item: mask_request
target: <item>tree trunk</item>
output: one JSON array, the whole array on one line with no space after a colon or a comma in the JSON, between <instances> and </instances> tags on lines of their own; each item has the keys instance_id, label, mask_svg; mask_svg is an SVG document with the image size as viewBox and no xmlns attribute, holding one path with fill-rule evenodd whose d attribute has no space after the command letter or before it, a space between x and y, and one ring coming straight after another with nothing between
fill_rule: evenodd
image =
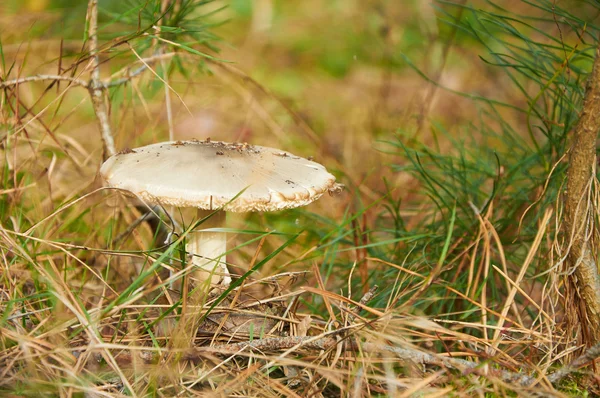
<instances>
[{"instance_id":1,"label":"tree trunk","mask_svg":"<svg viewBox=\"0 0 600 398\"><path fill-rule=\"evenodd\" d=\"M573 325L581 325L581 341L589 347L600 342L600 280L596 263L596 254L593 240L596 235L596 230L594 214L597 208L596 198L594 194L596 183L596 147L597 135L600 128L600 47L597 51L592 71L587 83L583 107L579 120L575 128L572 146L570 152L569 165L567 177L567 190L565 201L563 229L568 252L566 266L568 278L566 293L566 311L568 316L575 317Z\"/></svg>"}]
</instances>

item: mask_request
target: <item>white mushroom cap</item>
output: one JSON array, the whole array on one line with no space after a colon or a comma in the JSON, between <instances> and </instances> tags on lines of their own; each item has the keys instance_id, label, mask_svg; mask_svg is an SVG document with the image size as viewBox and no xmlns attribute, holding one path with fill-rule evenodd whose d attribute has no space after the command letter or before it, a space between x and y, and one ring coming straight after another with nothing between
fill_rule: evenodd
<instances>
[{"instance_id":1,"label":"white mushroom cap","mask_svg":"<svg viewBox=\"0 0 600 398\"><path fill-rule=\"evenodd\" d=\"M273 148L244 144L207 141L166 142L124 151L109 158L101 167L100 174L108 186L129 191L147 202L180 207L195 207L208 210L222 208L226 211L240 212L259 211L272 211L303 206L316 200L327 191L337 189L334 176L318 163Z\"/></svg>"}]
</instances>

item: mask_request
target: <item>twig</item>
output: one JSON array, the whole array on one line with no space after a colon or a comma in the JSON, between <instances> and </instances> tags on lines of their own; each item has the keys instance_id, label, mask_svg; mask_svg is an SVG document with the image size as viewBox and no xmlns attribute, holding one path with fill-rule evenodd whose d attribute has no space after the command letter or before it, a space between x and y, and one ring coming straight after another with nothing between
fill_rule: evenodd
<instances>
[{"instance_id":1,"label":"twig","mask_svg":"<svg viewBox=\"0 0 600 398\"><path fill-rule=\"evenodd\" d=\"M148 211L144 213L131 223L126 229L126 230L121 233L111 241L111 246L116 244L126 237L143 222L147 220L150 220L156 217L155 211L159 208L155 208L154 211Z\"/></svg>"},{"instance_id":2,"label":"twig","mask_svg":"<svg viewBox=\"0 0 600 398\"><path fill-rule=\"evenodd\" d=\"M90 42L90 52L92 56L92 65L91 80L88 89L90 93L94 110L98 119L100 129L105 151L105 158L107 153L110 156L116 153L114 141L110 126L106 104L103 95L104 88L100 79L99 56L97 34L97 0L89 0L88 5L88 35Z\"/></svg>"},{"instance_id":3,"label":"twig","mask_svg":"<svg viewBox=\"0 0 600 398\"><path fill-rule=\"evenodd\" d=\"M557 383L565 377L577 370L580 367L584 365L588 362L592 361L600 357L600 344L597 344L589 349L582 355L573 361L569 364L563 367L557 371L548 376L548 380L553 384Z\"/></svg>"},{"instance_id":4,"label":"twig","mask_svg":"<svg viewBox=\"0 0 600 398\"><path fill-rule=\"evenodd\" d=\"M295 337L269 338L237 343L219 345L212 347L199 347L185 353L183 359L198 363L206 354L237 354L249 349L262 352L286 350L297 347L297 349L328 350L335 348L337 344L343 344L344 351L376 353L386 352L395 354L402 360L422 365L435 365L478 374L484 376L491 376L501 378L504 382L517 383L523 386L531 386L537 379L524 374L490 368L488 365L461 359L446 357L435 354L430 354L411 348L404 348L372 343L357 343L351 340L340 341L332 337L326 337L315 339L315 337Z\"/></svg>"},{"instance_id":5,"label":"twig","mask_svg":"<svg viewBox=\"0 0 600 398\"><path fill-rule=\"evenodd\" d=\"M119 86L128 82L145 71L148 67L147 64L144 64L139 67L127 73L126 77L121 78L113 80L101 82L102 87L105 89Z\"/></svg>"},{"instance_id":6,"label":"twig","mask_svg":"<svg viewBox=\"0 0 600 398\"><path fill-rule=\"evenodd\" d=\"M378 289L378 285L375 285L369 289L363 296L360 300L359 304L350 309L348 318L352 323L355 319L359 314L363 307L365 307L368 302L372 299Z\"/></svg>"},{"instance_id":7,"label":"twig","mask_svg":"<svg viewBox=\"0 0 600 398\"><path fill-rule=\"evenodd\" d=\"M22 78L9 80L0 82L0 88L6 88L11 86L18 85L23 83L43 81L67 81L79 86L86 88L90 87L87 81L67 76L55 75L43 75L39 74L39 75L30 76Z\"/></svg>"},{"instance_id":8,"label":"twig","mask_svg":"<svg viewBox=\"0 0 600 398\"><path fill-rule=\"evenodd\" d=\"M428 365L444 367L457 370L464 373L472 373L481 376L498 378L507 383L514 383L524 387L531 387L537 383L538 378L521 373L492 368L490 364L422 352L418 349L365 342L361 343L351 339L339 340L332 336L333 332L323 337L309 336L275 337L235 343L221 344L210 347L198 347L190 349L184 351L180 358L193 363L201 362L209 355L251 356L253 351L262 353L293 350L311 350L326 351L335 349L337 345L341 344L344 351L376 354L381 353L390 353L396 355L400 360L414 363L420 365ZM593 347L570 364L551 374L547 375L547 380L556 385L565 377L586 363L600 357L600 344ZM139 352L139 358L148 363L159 363L169 357L171 353L163 351L161 355L151 348ZM114 355L120 363L131 363L134 355L124 350ZM99 361L102 357L100 353L94 354Z\"/></svg>"},{"instance_id":9,"label":"twig","mask_svg":"<svg viewBox=\"0 0 600 398\"><path fill-rule=\"evenodd\" d=\"M368 290L363 296L359 302L360 305L355 307L353 310L357 315L360 310L361 310L361 306L366 306L367 303L372 299L379 288L379 285L375 285Z\"/></svg>"},{"instance_id":10,"label":"twig","mask_svg":"<svg viewBox=\"0 0 600 398\"><path fill-rule=\"evenodd\" d=\"M104 89L116 87L127 83L147 70L150 64L179 55L174 52L156 55L136 61L137 62L141 62L144 64L127 73L125 77L111 80L109 79L101 80L99 84ZM31 82L46 81L67 81L87 89L91 88L91 83L82 79L74 78L70 76L56 75L46 75L39 74L37 75L31 76L0 82L0 89ZM117 75L124 72L117 72L116 75Z\"/></svg>"},{"instance_id":11,"label":"twig","mask_svg":"<svg viewBox=\"0 0 600 398\"><path fill-rule=\"evenodd\" d=\"M138 59L138 60L134 62L140 62L143 64L131 72L130 67L125 68L120 71L113 74L113 76L118 75L122 73L127 72L125 77L116 79L113 80L109 79L102 81L102 84L105 89L119 86L128 82L134 78L138 76L148 69L149 69L149 65L155 62L164 60L172 58L176 56L181 56L181 54L174 52L170 52L168 53L161 53L150 56L150 57Z\"/></svg>"}]
</instances>

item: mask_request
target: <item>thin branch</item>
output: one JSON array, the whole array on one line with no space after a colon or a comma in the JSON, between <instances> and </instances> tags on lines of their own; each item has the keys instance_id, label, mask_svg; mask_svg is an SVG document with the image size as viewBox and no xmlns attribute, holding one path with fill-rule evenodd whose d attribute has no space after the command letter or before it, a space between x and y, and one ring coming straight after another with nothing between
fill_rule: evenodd
<instances>
[{"instance_id":1,"label":"thin branch","mask_svg":"<svg viewBox=\"0 0 600 398\"><path fill-rule=\"evenodd\" d=\"M129 72L125 77L109 81L105 81L101 82L103 88L105 89L119 86L128 82L145 71L149 67L145 64Z\"/></svg>"},{"instance_id":2,"label":"thin branch","mask_svg":"<svg viewBox=\"0 0 600 398\"><path fill-rule=\"evenodd\" d=\"M537 380L525 374L493 369L484 364L461 359L426 353L412 348L404 348L372 343L357 343L351 340L340 341L332 337L317 338L313 337L294 337L270 338L261 339L245 342L219 345L212 347L199 347L185 354L184 358L193 362L199 360L202 354L236 354L248 349L262 352L295 349L330 350L335 348L340 343L345 351L376 353L386 352L396 354L401 360L423 365L435 365L480 374L484 376L492 376L501 378L505 382L517 383L523 386L531 385Z\"/></svg>"},{"instance_id":3,"label":"thin branch","mask_svg":"<svg viewBox=\"0 0 600 398\"><path fill-rule=\"evenodd\" d=\"M350 309L348 316L349 321L353 322L360 313L360 312L375 295L380 286L375 285L369 289L363 296L360 300L359 304Z\"/></svg>"},{"instance_id":4,"label":"thin branch","mask_svg":"<svg viewBox=\"0 0 600 398\"><path fill-rule=\"evenodd\" d=\"M30 82L47 81L67 81L73 84L87 88L89 87L89 83L84 80L67 76L55 75L47 75L37 74L39 75L30 76L22 78L9 80L0 82L0 88L5 88Z\"/></svg>"},{"instance_id":5,"label":"thin branch","mask_svg":"<svg viewBox=\"0 0 600 398\"><path fill-rule=\"evenodd\" d=\"M117 76L124 73L127 75L123 78L113 79L107 79L102 82L103 88L110 88L119 86L128 82L142 73L148 69L149 69L149 65L155 62L164 60L172 58L181 54L174 52L170 52L168 53L160 54L156 54L146 58L137 59L135 63L139 62L143 64L132 71L130 70L131 66L126 67L115 73L111 76Z\"/></svg>"},{"instance_id":6,"label":"thin branch","mask_svg":"<svg viewBox=\"0 0 600 398\"><path fill-rule=\"evenodd\" d=\"M111 246L114 246L124 238L130 235L142 222L156 218L156 213L152 211L147 211L131 223L126 229L126 230L121 233L111 241ZM156 206L155 210L159 208Z\"/></svg>"},{"instance_id":7,"label":"thin branch","mask_svg":"<svg viewBox=\"0 0 600 398\"><path fill-rule=\"evenodd\" d=\"M127 83L136 77L140 75L149 68L149 65L155 62L171 58L180 54L173 52L170 53L160 54L138 60L135 62L141 62L144 64L135 69L128 71L125 77L111 80L112 79L106 79L99 82L102 89L113 88ZM7 80L0 83L0 89L31 82L48 81L67 81L87 89L91 88L91 83L82 79L74 78L69 76L57 75L51 75L40 74L17 79ZM115 74L118 75L119 71Z\"/></svg>"},{"instance_id":8,"label":"thin branch","mask_svg":"<svg viewBox=\"0 0 600 398\"><path fill-rule=\"evenodd\" d=\"M241 354L249 349L261 352L304 349L325 351L333 349L338 344L342 344L345 351L372 353L388 352L397 355L399 359L421 365L434 365L477 374L481 376L489 376L498 378L508 383L516 383L522 386L533 386L539 379L522 373L491 368L489 364L481 363L434 354L429 354L413 348L405 348L373 343L359 343L350 340L340 341L332 337L326 337L315 339L315 337L283 337L281 338L269 338L237 343L223 344L212 347L199 347L185 353L183 358L197 363L205 354L221 354L230 355ZM600 357L600 344L591 348L583 355L565 367L547 376L548 381L555 385L571 373L575 371L586 363Z\"/></svg>"},{"instance_id":9,"label":"thin branch","mask_svg":"<svg viewBox=\"0 0 600 398\"><path fill-rule=\"evenodd\" d=\"M548 376L548 380L553 384L557 383L565 377L574 372L587 363L592 361L600 357L600 344L597 344L589 349L582 355L569 364L563 367L557 371Z\"/></svg>"},{"instance_id":10,"label":"thin branch","mask_svg":"<svg viewBox=\"0 0 600 398\"><path fill-rule=\"evenodd\" d=\"M515 383L525 387L532 387L541 380L542 376L535 377L519 372L514 372L493 368L491 363L482 363L436 354L427 353L414 348L406 347L398 347L382 344L363 342L358 342L353 339L340 339L331 336L338 335L340 331L335 331L318 336L303 336L277 337L260 339L235 343L220 344L215 346L196 347L185 350L180 358L195 363L203 361L207 356L214 355L243 356L252 356L254 351L263 354L280 351L295 352L301 350L326 351L333 350L339 345L347 352L376 354L389 353L396 355L400 361L411 362L420 365L433 365L457 370L464 373L471 373L490 378L498 378L507 383ZM588 350L581 356L568 365L546 376L546 378L551 384L556 385L567 376L594 359L600 358L600 343ZM142 349L138 357L147 363L160 363L173 353L168 351L157 352L153 349ZM133 355L125 349L114 355L122 363L133 363ZM97 360L101 360L101 353L96 353Z\"/></svg>"},{"instance_id":11,"label":"thin branch","mask_svg":"<svg viewBox=\"0 0 600 398\"><path fill-rule=\"evenodd\" d=\"M335 349L340 343L344 351L376 354L385 353L395 354L400 361L409 362L421 365L431 365L444 367L457 370L466 373L471 373L487 377L499 378L503 381L509 383L516 383L522 386L531 386L538 382L537 378L521 373L492 368L488 363L479 363L462 359L443 356L438 354L429 354L413 348L405 348L373 343L360 343L350 340L339 340L334 337L302 336L283 337L268 338L236 343L222 344L211 347L198 347L183 351L181 359L195 363L203 361L207 356L214 355L247 356L253 355L252 351L264 354L268 352L308 350L327 351ZM164 351L160 354L155 352L150 352L143 350L139 356L145 363L159 363L170 356L169 352ZM126 351L122 351L117 356L121 363L133 362L133 356ZM559 381L565 376L561 374L552 378L553 385Z\"/></svg>"},{"instance_id":12,"label":"thin branch","mask_svg":"<svg viewBox=\"0 0 600 398\"><path fill-rule=\"evenodd\" d=\"M365 293L359 302L360 305L355 307L352 311L356 314L358 314L362 308L360 308L366 306L369 301L374 297L379 287L378 285L374 285Z\"/></svg>"},{"instance_id":13,"label":"thin branch","mask_svg":"<svg viewBox=\"0 0 600 398\"><path fill-rule=\"evenodd\" d=\"M114 141L109 120L107 107L103 96L104 88L100 79L100 64L98 48L97 25L97 0L89 0L88 7L88 35L90 42L90 52L92 56L92 64L91 81L88 89L90 93L94 110L98 119L102 139L104 144L105 152L104 157L110 156L116 153Z\"/></svg>"}]
</instances>

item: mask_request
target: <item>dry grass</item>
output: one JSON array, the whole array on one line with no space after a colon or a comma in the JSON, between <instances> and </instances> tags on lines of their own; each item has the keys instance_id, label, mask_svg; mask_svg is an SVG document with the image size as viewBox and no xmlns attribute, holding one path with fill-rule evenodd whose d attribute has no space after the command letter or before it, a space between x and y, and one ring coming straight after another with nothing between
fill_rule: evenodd
<instances>
[{"instance_id":1,"label":"dry grass","mask_svg":"<svg viewBox=\"0 0 600 398\"><path fill-rule=\"evenodd\" d=\"M547 377L568 354L565 337L557 334L556 280L550 276L544 285L522 278L530 260L546 245L552 211L548 212L539 226L538 235L518 275L508 270L508 264L490 262L504 251L487 216L481 216L479 239L466 245L470 249L446 260L448 265L461 264L468 269L456 272L477 272L463 293L447 289L475 306L481 314L481 323L447 319L449 314L427 317L412 313L412 301L426 299L432 284L442 283L432 276L421 276L399 264L385 263L375 258L370 259L376 268L395 268L394 293L382 308L369 307L369 297L361 301L360 291L344 296L325 289L316 266L306 275L273 275L258 279L247 279L244 288L237 290L205 316L216 295L201 306L187 305L187 317L178 316L177 293L169 289L168 264L160 260L160 253L92 249L107 246L87 239L82 246L39 235L53 228L40 224L32 231L20 232L2 228L3 276L3 313L1 366L3 387L31 397L42 391L67 397L82 391L94 396L149 395L290 396L362 396L375 395L408 396L417 392L426 396L497 394L544 392L560 396ZM494 299L473 293L488 283L505 284L510 293L498 307ZM302 301L322 301L329 316L319 317L302 310ZM134 231L129 243L135 247L151 237L145 227ZM321 289L288 284L289 279L318 279ZM474 251L480 251L487 264L476 268L468 261ZM89 207L93 196L103 198L99 191L66 208ZM133 290L128 284L147 269L143 283ZM48 218L47 223L64 216L65 209ZM119 211L127 214L127 202L120 201ZM103 212L100 204L94 205L95 212ZM461 319L458 308L453 319ZM190 329L199 332L191 339ZM446 361L464 359L471 363Z\"/></svg>"},{"instance_id":2,"label":"dry grass","mask_svg":"<svg viewBox=\"0 0 600 398\"><path fill-rule=\"evenodd\" d=\"M79 390L95 394L91 396L120 396L124 391L140 396L148 394L163 396L205 394L247 396L301 396L326 395L359 396L381 394L408 396L418 391L428 396L444 395L452 391L456 394L525 392L544 391L557 394L546 377L555 363L567 354L561 348L561 338L552 334L556 328L552 307L532 298L510 277L498 282L514 285L514 293L529 300L525 305L533 307L529 318L521 306L508 297L500 314L479 301L482 315L499 322L477 323L443 320L411 315L410 305L394 306L401 292L384 308L373 308L352 298L314 288L286 289L259 299L237 293L231 303L222 303L200 322L197 335L189 341L189 322L172 314L162 316L171 306L167 304L146 304L145 298L161 295L167 281L161 282L158 276L123 299L112 288L91 283L82 287L65 281L51 258L41 262L30 259L44 286L36 290L48 294L4 310L5 320L2 330L2 385L15 387L26 395L45 390L68 396ZM298 310L298 299L313 299L321 297L330 312L330 318L320 319ZM14 285L3 287L6 298L23 296L27 280L12 267L6 271ZM507 372L536 376L521 386ZM189 314L204 314L210 301L202 307L188 306ZM14 236L4 230L2 243L17 245ZM429 284L425 278L407 288L414 292ZM475 368L462 363L445 362L444 358L470 360ZM418 354L441 349L443 356L422 357ZM57 242L44 241L45 245L66 246ZM255 346L234 344L250 340ZM273 285L273 278L257 283ZM406 273L399 269L398 278L406 277ZM484 337L475 337L474 330L479 330ZM546 224L540 227L540 237L546 230ZM311 339L291 339L307 336Z\"/></svg>"}]
</instances>

